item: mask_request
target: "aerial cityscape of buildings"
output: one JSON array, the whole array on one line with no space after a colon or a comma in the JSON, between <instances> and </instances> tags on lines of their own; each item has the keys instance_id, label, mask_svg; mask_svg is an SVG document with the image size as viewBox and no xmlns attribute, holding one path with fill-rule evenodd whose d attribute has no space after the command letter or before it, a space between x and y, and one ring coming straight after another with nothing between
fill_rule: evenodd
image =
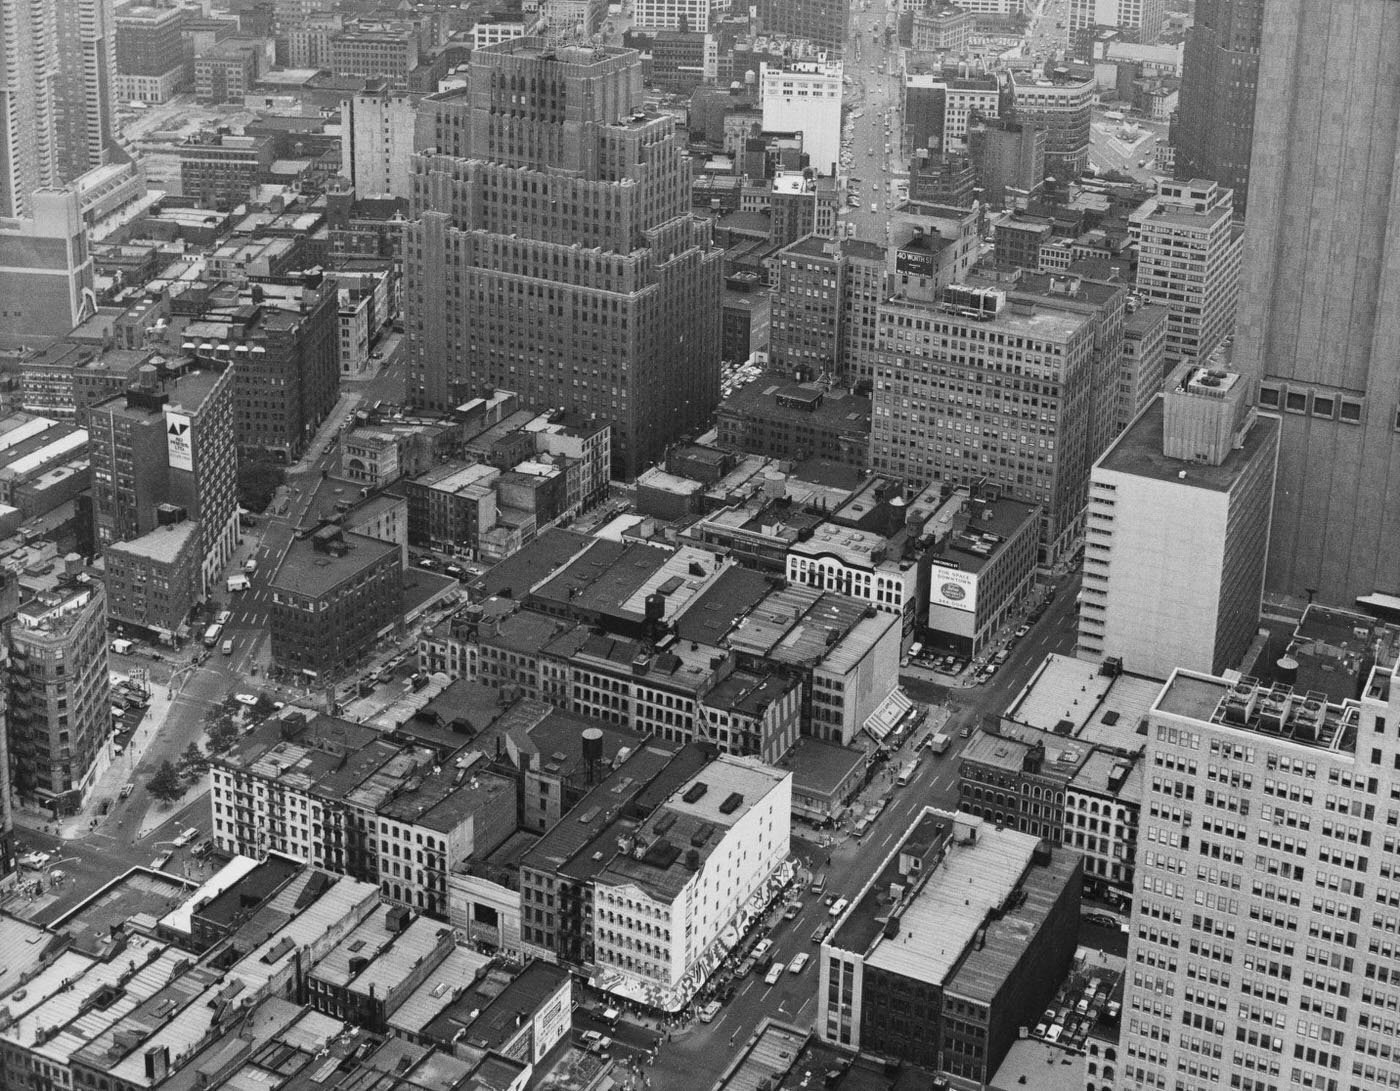
<instances>
[{"instance_id":1,"label":"aerial cityscape of buildings","mask_svg":"<svg viewBox=\"0 0 1400 1091\"><path fill-rule=\"evenodd\" d=\"M0 946L0 1084L18 1091L234 1091L260 1085L466 1091L830 1088L834 1091L1267 1091L1396 1089L1400 670L1400 66L1400 22L1391 0L762 0L752 7L682 0L0 0Z\"/></svg>"}]
</instances>

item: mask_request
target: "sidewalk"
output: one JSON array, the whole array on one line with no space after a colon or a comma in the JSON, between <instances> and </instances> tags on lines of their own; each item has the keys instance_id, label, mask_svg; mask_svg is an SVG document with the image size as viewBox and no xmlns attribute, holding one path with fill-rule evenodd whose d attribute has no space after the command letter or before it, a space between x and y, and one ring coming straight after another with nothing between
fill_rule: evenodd
<instances>
[{"instance_id":1,"label":"sidewalk","mask_svg":"<svg viewBox=\"0 0 1400 1091\"><path fill-rule=\"evenodd\" d=\"M93 828L102 826L110 817L101 813L102 804L106 802L116 807L122 787L139 779L139 765L151 742L165 726L179 691L172 691L164 683L151 683L148 709L122 754L113 754L110 740L104 746L105 767L98 775L80 811L74 815L61 817L56 822L49 812L30 806L17 804L14 809L14 819L17 826L56 834L65 840L74 840L87 835ZM126 676L124 672L113 670L111 674Z\"/></svg>"},{"instance_id":2,"label":"sidewalk","mask_svg":"<svg viewBox=\"0 0 1400 1091\"><path fill-rule=\"evenodd\" d=\"M346 416L356 410L364 399L361 394L342 390L335 405L322 424L300 459L294 464L286 468L287 479L311 472L316 463L340 432Z\"/></svg>"}]
</instances>

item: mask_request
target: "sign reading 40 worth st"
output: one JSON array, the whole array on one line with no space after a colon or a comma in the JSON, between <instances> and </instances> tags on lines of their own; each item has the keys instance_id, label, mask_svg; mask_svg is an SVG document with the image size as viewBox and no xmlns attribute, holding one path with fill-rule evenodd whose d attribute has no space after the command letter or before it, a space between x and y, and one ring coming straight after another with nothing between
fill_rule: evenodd
<instances>
[{"instance_id":1,"label":"sign reading 40 worth st","mask_svg":"<svg viewBox=\"0 0 1400 1091\"><path fill-rule=\"evenodd\" d=\"M977 574L936 565L930 571L930 604L968 612L976 612L977 581Z\"/></svg>"}]
</instances>

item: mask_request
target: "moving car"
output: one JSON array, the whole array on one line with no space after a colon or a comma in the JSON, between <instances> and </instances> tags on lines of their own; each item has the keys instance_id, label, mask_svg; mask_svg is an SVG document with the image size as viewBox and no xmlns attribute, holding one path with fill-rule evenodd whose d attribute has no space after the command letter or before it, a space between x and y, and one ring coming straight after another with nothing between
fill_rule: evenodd
<instances>
[{"instance_id":1,"label":"moving car","mask_svg":"<svg viewBox=\"0 0 1400 1091\"><path fill-rule=\"evenodd\" d=\"M782 962L774 962L770 968L765 978L765 983L770 986L775 985L780 979L785 967Z\"/></svg>"},{"instance_id":2,"label":"moving car","mask_svg":"<svg viewBox=\"0 0 1400 1091\"><path fill-rule=\"evenodd\" d=\"M51 854L39 851L32 851L20 857L19 861L21 865L33 868L40 868L47 864L51 858Z\"/></svg>"},{"instance_id":3,"label":"moving car","mask_svg":"<svg viewBox=\"0 0 1400 1091\"><path fill-rule=\"evenodd\" d=\"M831 924L828 922L821 922L813 932L811 936L811 942L820 944L824 940L831 930Z\"/></svg>"},{"instance_id":4,"label":"moving car","mask_svg":"<svg viewBox=\"0 0 1400 1091\"><path fill-rule=\"evenodd\" d=\"M128 798L134 790L134 783L126 783L121 789L119 793L119 798L124 799Z\"/></svg>"},{"instance_id":5,"label":"moving car","mask_svg":"<svg viewBox=\"0 0 1400 1091\"><path fill-rule=\"evenodd\" d=\"M152 861L150 866L156 870L162 870L174 855L171 851L164 851L156 856Z\"/></svg>"},{"instance_id":6,"label":"moving car","mask_svg":"<svg viewBox=\"0 0 1400 1091\"><path fill-rule=\"evenodd\" d=\"M832 905L828 911L829 916L833 918L839 917L849 905L848 899L839 898Z\"/></svg>"},{"instance_id":7,"label":"moving car","mask_svg":"<svg viewBox=\"0 0 1400 1091\"><path fill-rule=\"evenodd\" d=\"M700 1018L703 1023L711 1023L721 1009L721 1004L717 1001L711 1001L700 1009Z\"/></svg>"},{"instance_id":8,"label":"moving car","mask_svg":"<svg viewBox=\"0 0 1400 1091\"><path fill-rule=\"evenodd\" d=\"M788 972L792 974L799 974L803 969L809 960L809 955L803 952L796 955L788 968Z\"/></svg>"},{"instance_id":9,"label":"moving car","mask_svg":"<svg viewBox=\"0 0 1400 1091\"><path fill-rule=\"evenodd\" d=\"M794 901L786 906L783 915L784 919L791 921L799 915L804 905L798 901Z\"/></svg>"}]
</instances>

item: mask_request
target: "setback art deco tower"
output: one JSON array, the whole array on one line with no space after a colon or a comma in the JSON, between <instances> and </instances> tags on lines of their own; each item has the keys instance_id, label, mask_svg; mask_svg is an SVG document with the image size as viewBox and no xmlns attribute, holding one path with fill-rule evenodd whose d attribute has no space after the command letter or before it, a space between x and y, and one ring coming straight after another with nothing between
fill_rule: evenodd
<instances>
[{"instance_id":1,"label":"setback art deco tower","mask_svg":"<svg viewBox=\"0 0 1400 1091\"><path fill-rule=\"evenodd\" d=\"M690 214L690 171L671 119L643 111L640 54L621 48L549 47L541 40L524 37L473 52L467 89L430 97L420 113L411 182L411 220L404 231L404 288L411 402L446 409L491 386L514 390L535 406L573 409L613 421L614 474L632 476L660 457L667 442L704 424L718 399L721 267L706 224Z\"/></svg>"}]
</instances>

